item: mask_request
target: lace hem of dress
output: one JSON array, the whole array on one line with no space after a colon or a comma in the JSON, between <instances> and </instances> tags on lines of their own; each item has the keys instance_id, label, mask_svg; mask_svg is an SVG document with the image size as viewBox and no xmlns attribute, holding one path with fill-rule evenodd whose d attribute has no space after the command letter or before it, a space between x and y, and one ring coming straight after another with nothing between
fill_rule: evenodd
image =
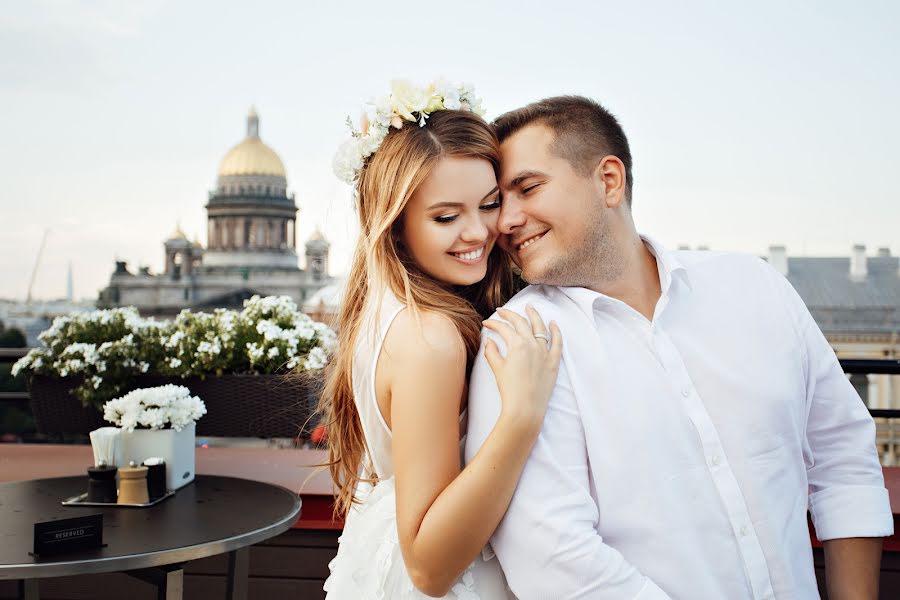
<instances>
[{"instance_id":1,"label":"lace hem of dress","mask_svg":"<svg viewBox=\"0 0 900 600\"><path fill-rule=\"evenodd\" d=\"M407 573L400 551L395 512L395 491L393 477L379 482L358 507L354 507L346 520L343 533L338 539L339 544L337 554L329 564L330 574L323 586L327 600L434 600L416 589ZM443 598L447 600L482 600L475 590L475 582L471 565Z\"/></svg>"}]
</instances>

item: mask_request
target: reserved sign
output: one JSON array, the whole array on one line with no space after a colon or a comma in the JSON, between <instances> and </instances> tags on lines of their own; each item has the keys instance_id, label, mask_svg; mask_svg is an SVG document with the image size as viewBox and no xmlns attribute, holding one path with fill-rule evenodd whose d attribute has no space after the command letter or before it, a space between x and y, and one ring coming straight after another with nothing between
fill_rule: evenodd
<instances>
[{"instance_id":1,"label":"reserved sign","mask_svg":"<svg viewBox=\"0 0 900 600\"><path fill-rule=\"evenodd\" d=\"M102 512L78 517L35 523L34 528L34 535L33 554L39 556L46 556L97 548L102 547L103 519Z\"/></svg>"}]
</instances>

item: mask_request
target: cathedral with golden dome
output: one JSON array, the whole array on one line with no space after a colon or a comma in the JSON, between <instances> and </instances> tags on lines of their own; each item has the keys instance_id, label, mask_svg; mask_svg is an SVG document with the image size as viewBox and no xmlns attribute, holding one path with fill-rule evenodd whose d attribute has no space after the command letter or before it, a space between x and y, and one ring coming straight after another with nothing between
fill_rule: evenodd
<instances>
[{"instance_id":1,"label":"cathedral with golden dome","mask_svg":"<svg viewBox=\"0 0 900 600\"><path fill-rule=\"evenodd\" d=\"M331 283L328 268L329 244L318 228L305 244L305 270L299 267L296 238L297 207L293 193L288 192L285 168L277 153L260 139L259 117L252 107L247 117L246 137L226 153L219 166L215 190L210 192L207 204L207 246L188 238L179 226L164 242L165 264L163 273L152 274L147 266L132 272L125 261L117 261L109 285L100 292L98 307L135 306L145 315L171 316L186 308L208 310L217 307L240 308L244 299L254 295L288 295L301 305L318 290Z\"/></svg>"}]
</instances>

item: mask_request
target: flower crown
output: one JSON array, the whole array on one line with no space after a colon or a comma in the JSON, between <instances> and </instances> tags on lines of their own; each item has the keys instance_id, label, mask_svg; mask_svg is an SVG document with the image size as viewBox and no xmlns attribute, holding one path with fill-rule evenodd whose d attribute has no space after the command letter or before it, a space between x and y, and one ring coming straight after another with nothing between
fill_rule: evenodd
<instances>
[{"instance_id":1,"label":"flower crown","mask_svg":"<svg viewBox=\"0 0 900 600\"><path fill-rule=\"evenodd\" d=\"M441 78L425 87L418 87L404 79L391 81L391 95L373 99L368 103L358 130L348 116L347 124L351 131L351 137L340 146L333 160L333 169L336 176L349 185L355 185L365 160L378 149L392 127L400 130L404 121L417 122L420 127L425 125L429 115L440 110L468 110L480 116L485 115L481 99L475 96L472 86L468 84L452 84Z\"/></svg>"}]
</instances>

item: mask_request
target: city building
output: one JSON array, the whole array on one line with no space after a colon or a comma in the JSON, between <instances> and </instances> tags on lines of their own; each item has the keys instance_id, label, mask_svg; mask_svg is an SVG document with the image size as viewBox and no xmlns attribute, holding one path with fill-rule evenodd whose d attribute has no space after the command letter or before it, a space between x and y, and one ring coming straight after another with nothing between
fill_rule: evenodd
<instances>
[{"instance_id":1,"label":"city building","mask_svg":"<svg viewBox=\"0 0 900 600\"><path fill-rule=\"evenodd\" d=\"M100 308L133 305L144 315L171 316L183 309L210 310L216 307L241 308L243 300L253 295L288 295L301 305L319 289L331 283L328 271L329 243L318 229L305 244L305 270L299 267L296 237L297 208L294 195L288 192L285 168L280 158L260 137L259 117L252 108L247 118L246 138L229 150L220 163L215 190L210 192L207 205L207 246L189 238L178 226L164 242L165 264L163 273L153 274L147 266L132 272L125 261L117 261L108 286L100 292L97 304Z\"/></svg>"}]
</instances>

